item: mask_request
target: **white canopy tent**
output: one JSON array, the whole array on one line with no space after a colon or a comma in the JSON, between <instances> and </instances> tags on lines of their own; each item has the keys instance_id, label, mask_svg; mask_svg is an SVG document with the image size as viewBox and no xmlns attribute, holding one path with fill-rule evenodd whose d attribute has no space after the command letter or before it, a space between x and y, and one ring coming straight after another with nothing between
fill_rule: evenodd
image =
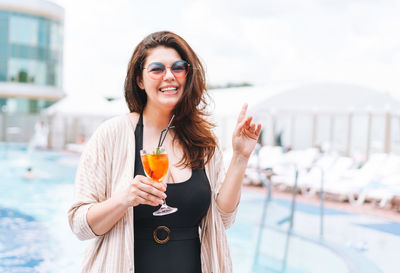
<instances>
[{"instance_id":1,"label":"white canopy tent","mask_svg":"<svg viewBox=\"0 0 400 273\"><path fill-rule=\"evenodd\" d=\"M74 117L86 117L90 116L94 117L111 117L118 114L115 110L107 100L101 96L96 94L86 95L71 94L67 96L53 105L48 108L44 110L44 114L49 115L54 115Z\"/></svg>"},{"instance_id":2,"label":"white canopy tent","mask_svg":"<svg viewBox=\"0 0 400 273\"><path fill-rule=\"evenodd\" d=\"M50 134L49 145L53 148L65 148L76 144L80 145L87 140L101 123L105 120L123 113L123 108L115 106L113 103L109 102L101 96L97 94L88 94L71 94L61 100L43 111L42 114L48 117L48 121L50 129Z\"/></svg>"},{"instance_id":3,"label":"white canopy tent","mask_svg":"<svg viewBox=\"0 0 400 273\"><path fill-rule=\"evenodd\" d=\"M282 141L284 146L290 146L296 149L303 149L313 146L324 146L328 149L333 149L348 155L359 153L367 154L371 152L394 151L395 146L400 147L400 139L399 116L400 102L388 94L369 88L355 85L334 83L316 83L300 85L294 88L289 88L277 94L261 100L254 106L253 110L258 118L263 121L268 144L274 144L278 136Z\"/></svg>"},{"instance_id":4,"label":"white canopy tent","mask_svg":"<svg viewBox=\"0 0 400 273\"><path fill-rule=\"evenodd\" d=\"M248 103L248 114L255 116L256 112L254 111L259 102L266 100L270 97L288 88L292 87L292 85L277 85L275 86L260 86L244 87L220 89L214 89L209 91L211 98L211 103L210 101L208 111L212 114L211 119L217 126L215 130L215 133L219 139L223 149L231 149L231 137L236 124L237 118L244 103ZM263 122L259 119L255 119L256 122Z\"/></svg>"},{"instance_id":5,"label":"white canopy tent","mask_svg":"<svg viewBox=\"0 0 400 273\"><path fill-rule=\"evenodd\" d=\"M276 109L285 110L310 110L319 111L319 110L336 112L339 111L363 111L367 110L376 111L381 111L387 108L396 109L400 108L400 102L388 94L369 88L355 85L334 83L317 83L300 85L293 88L288 88L284 91L264 99L259 100L254 109L258 114L262 113L266 113Z\"/></svg>"}]
</instances>

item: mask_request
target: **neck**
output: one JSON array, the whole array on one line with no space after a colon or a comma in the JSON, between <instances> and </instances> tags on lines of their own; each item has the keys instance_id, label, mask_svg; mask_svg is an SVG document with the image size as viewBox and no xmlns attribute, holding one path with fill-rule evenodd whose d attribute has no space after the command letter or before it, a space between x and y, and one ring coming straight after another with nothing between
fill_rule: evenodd
<instances>
[{"instance_id":1,"label":"neck","mask_svg":"<svg viewBox=\"0 0 400 273\"><path fill-rule=\"evenodd\" d=\"M143 113L144 121L145 125L147 128L151 127L159 131L168 127L169 122L172 116L172 112L169 110L164 110L159 107L151 107L147 105L145 106Z\"/></svg>"}]
</instances>

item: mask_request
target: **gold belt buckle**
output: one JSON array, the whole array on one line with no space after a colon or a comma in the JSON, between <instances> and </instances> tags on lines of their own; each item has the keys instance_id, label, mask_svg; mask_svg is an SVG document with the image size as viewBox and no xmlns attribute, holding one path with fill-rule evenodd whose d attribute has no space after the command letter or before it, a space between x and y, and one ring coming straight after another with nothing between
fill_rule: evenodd
<instances>
[{"instance_id":1,"label":"gold belt buckle","mask_svg":"<svg viewBox=\"0 0 400 273\"><path fill-rule=\"evenodd\" d=\"M166 244L170 239L170 229L168 227L164 226L158 226L153 232L153 237L155 242L159 244ZM167 237L164 239L163 240L158 238L157 233L161 229L167 232Z\"/></svg>"}]
</instances>

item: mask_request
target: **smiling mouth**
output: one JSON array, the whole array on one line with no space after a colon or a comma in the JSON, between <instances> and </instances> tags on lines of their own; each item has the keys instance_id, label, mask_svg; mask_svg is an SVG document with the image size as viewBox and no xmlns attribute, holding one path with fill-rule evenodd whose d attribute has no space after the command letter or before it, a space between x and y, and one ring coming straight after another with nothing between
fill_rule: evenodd
<instances>
[{"instance_id":1,"label":"smiling mouth","mask_svg":"<svg viewBox=\"0 0 400 273\"><path fill-rule=\"evenodd\" d=\"M169 87L165 88L159 89L161 92L166 93L173 93L177 91L179 89L176 87Z\"/></svg>"}]
</instances>

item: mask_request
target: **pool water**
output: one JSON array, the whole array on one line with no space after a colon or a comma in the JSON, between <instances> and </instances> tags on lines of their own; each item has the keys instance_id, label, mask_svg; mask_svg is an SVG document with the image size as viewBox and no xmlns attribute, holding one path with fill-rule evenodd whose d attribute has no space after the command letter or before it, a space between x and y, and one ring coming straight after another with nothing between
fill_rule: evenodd
<instances>
[{"instance_id":1,"label":"pool water","mask_svg":"<svg viewBox=\"0 0 400 273\"><path fill-rule=\"evenodd\" d=\"M287 231L290 224L285 220L289 214L290 201L277 199L269 203L265 222L266 226L262 233L261 238L258 237L262 208L264 200L260 195L244 190L236 223L228 232L232 253L235 272L270 273L284 272L289 273L318 273L322 272L343 273L377 273L382 271L359 251L344 246L319 237L319 215L315 213L319 207L298 203L295 216L295 228L289 236ZM352 216L351 214L330 209L325 209L326 215L339 216ZM257 262L254 266L255 248L258 238L261 245ZM287 246L287 264L284 263L286 246ZM302 226L297 222L302 222Z\"/></svg>"},{"instance_id":2,"label":"pool water","mask_svg":"<svg viewBox=\"0 0 400 273\"><path fill-rule=\"evenodd\" d=\"M79 159L77 155L69 155L48 151L35 151L31 156L27 154L25 146L15 145L7 145L3 143L0 147L0 272L79 272L79 266L74 260L80 261L75 256L76 251L81 252L83 244L74 238L70 231L67 220L66 213L72 198L74 176ZM28 166L33 167L34 179L29 180L22 178Z\"/></svg>"},{"instance_id":3,"label":"pool water","mask_svg":"<svg viewBox=\"0 0 400 273\"><path fill-rule=\"evenodd\" d=\"M72 201L74 176L79 159L79 155L59 153L48 151L36 151L28 157L25 146L0 144L0 272L46 272L50 273L79 272L81 260L87 242L81 242L71 233L67 219L67 211ZM267 215L267 228L263 230L258 263L253 267L257 237L264 197L253 192L244 190L235 225L227 231L232 254L235 273L265 272L308 273L356 273L370 273L383 272L360 252L344 246L335 246L317 238L318 226L316 208L308 205L298 204L294 234L289 237L287 263L283 272L283 259L285 250L287 225L280 220L288 214L290 202L277 199L270 204ZM30 180L22 178L27 166L32 166L35 176ZM349 216L338 211L326 210L327 215L334 217L345 217Z\"/></svg>"}]
</instances>

